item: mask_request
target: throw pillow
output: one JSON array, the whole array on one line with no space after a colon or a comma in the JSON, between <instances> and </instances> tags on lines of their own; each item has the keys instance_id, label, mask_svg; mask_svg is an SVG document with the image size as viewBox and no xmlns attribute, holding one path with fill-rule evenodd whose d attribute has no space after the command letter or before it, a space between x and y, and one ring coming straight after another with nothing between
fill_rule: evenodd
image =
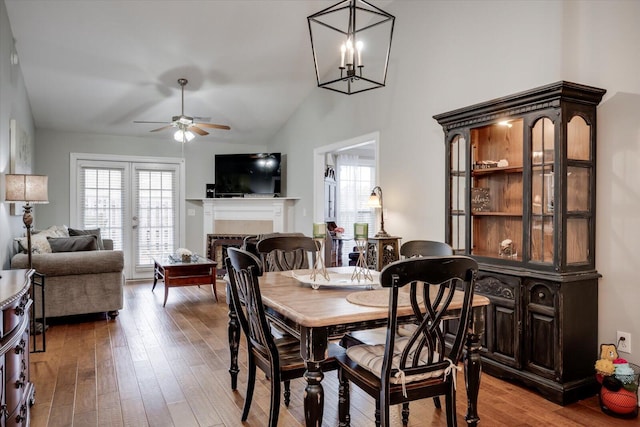
<instances>
[{"instance_id":1,"label":"throw pillow","mask_svg":"<svg viewBox=\"0 0 640 427\"><path fill-rule=\"evenodd\" d=\"M48 236L53 237L68 237L69 235L66 226L59 226L55 225L43 230L39 230L33 229L32 231L32 235L44 233Z\"/></svg>"},{"instance_id":2,"label":"throw pillow","mask_svg":"<svg viewBox=\"0 0 640 427\"><path fill-rule=\"evenodd\" d=\"M53 253L60 252L90 251L97 250L97 237L94 235L81 235L83 236L60 237L49 237L48 242Z\"/></svg>"},{"instance_id":3,"label":"throw pillow","mask_svg":"<svg viewBox=\"0 0 640 427\"><path fill-rule=\"evenodd\" d=\"M31 239L32 249L32 254L51 253L51 248L47 240L48 237L57 237L59 236L56 230L55 231L52 226L51 228L44 230L39 231L37 234L32 233ZM26 253L28 246L27 237L22 237L17 239L22 252Z\"/></svg>"},{"instance_id":4,"label":"throw pillow","mask_svg":"<svg viewBox=\"0 0 640 427\"><path fill-rule=\"evenodd\" d=\"M83 230L78 229L68 228L69 236L75 236L92 235L96 236L97 240L97 246L98 250L104 250L104 245L103 241L101 237L101 233L100 228Z\"/></svg>"}]
</instances>

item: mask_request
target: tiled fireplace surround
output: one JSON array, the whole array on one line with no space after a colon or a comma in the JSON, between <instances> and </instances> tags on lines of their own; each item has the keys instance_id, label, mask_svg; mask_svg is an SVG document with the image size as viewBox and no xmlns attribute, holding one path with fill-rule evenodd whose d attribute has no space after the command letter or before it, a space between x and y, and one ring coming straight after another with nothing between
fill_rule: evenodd
<instances>
[{"instance_id":1,"label":"tiled fireplace surround","mask_svg":"<svg viewBox=\"0 0 640 427\"><path fill-rule=\"evenodd\" d=\"M204 252L208 258L218 262L218 272L224 274L223 262L227 246L239 246L245 236L275 232L288 232L293 231L293 218L295 198L212 198L202 200L203 206L203 230L206 237Z\"/></svg>"}]
</instances>

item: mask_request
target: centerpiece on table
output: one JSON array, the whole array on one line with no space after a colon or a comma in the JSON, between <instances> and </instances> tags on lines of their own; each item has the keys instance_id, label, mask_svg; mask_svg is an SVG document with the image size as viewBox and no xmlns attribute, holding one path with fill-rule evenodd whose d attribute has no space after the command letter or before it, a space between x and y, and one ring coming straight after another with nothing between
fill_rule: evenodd
<instances>
[{"instance_id":1,"label":"centerpiece on table","mask_svg":"<svg viewBox=\"0 0 640 427\"><path fill-rule=\"evenodd\" d=\"M182 261L184 263L190 263L192 260L192 255L193 255L191 251L185 248L178 248L176 251L176 257Z\"/></svg>"}]
</instances>

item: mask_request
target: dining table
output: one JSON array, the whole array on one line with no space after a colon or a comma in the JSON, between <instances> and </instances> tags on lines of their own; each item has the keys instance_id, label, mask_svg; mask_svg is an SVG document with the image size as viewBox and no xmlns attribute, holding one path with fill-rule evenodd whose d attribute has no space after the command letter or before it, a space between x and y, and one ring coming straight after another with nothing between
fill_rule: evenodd
<instances>
[{"instance_id":1,"label":"dining table","mask_svg":"<svg viewBox=\"0 0 640 427\"><path fill-rule=\"evenodd\" d=\"M318 427L322 425L324 398L322 383L324 376L320 363L327 358L329 341L342 338L347 332L386 327L388 315L388 305L367 304L367 297L374 296L368 292L389 292L379 285L379 272L373 272L373 281L351 280L355 266L327 268L330 279L318 278L311 280L310 270L303 270L279 272L265 272L259 279L263 303L268 317L274 325L300 339L300 353L306 364L304 403L305 425ZM467 394L467 412L465 419L469 426L476 426L479 421L477 402L481 374L480 341L484 331L486 308L490 301L484 296L474 295L472 317L465 342L465 352L463 360L465 383ZM240 327L232 301L227 297L229 308L229 333L231 386L234 391L237 387ZM449 306L448 318L454 319L462 304L462 291ZM399 307L399 314L406 317L408 323L411 319L411 306ZM365 301L364 305L357 300Z\"/></svg>"}]
</instances>

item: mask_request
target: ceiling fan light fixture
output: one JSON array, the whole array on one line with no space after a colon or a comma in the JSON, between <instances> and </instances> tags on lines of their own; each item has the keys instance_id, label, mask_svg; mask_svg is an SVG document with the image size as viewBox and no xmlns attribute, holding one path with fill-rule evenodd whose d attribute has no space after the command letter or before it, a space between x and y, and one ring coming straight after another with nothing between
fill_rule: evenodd
<instances>
[{"instance_id":1,"label":"ceiling fan light fixture","mask_svg":"<svg viewBox=\"0 0 640 427\"><path fill-rule=\"evenodd\" d=\"M230 126L211 123L205 123L195 122L194 117L184 115L184 88L188 81L187 79L182 78L178 79L178 83L181 87L181 114L179 115L173 116L171 122L134 121L134 123L163 123L167 125L152 130L149 132L156 132L172 128L177 128L177 130L174 134L174 139L179 142L189 142L197 135L204 136L210 133L202 129L202 127L215 129L230 130Z\"/></svg>"},{"instance_id":2,"label":"ceiling fan light fixture","mask_svg":"<svg viewBox=\"0 0 640 427\"><path fill-rule=\"evenodd\" d=\"M174 139L179 142L189 142L194 139L195 135L195 134L188 130L186 130L178 129L174 134Z\"/></svg>"}]
</instances>

